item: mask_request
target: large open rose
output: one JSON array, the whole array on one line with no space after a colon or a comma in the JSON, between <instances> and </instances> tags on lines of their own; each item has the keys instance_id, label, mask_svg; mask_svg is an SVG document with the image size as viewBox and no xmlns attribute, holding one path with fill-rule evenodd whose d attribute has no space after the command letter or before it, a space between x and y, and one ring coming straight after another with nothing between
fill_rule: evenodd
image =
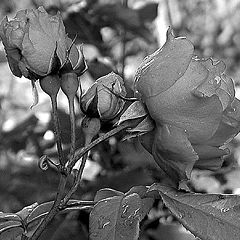
<instances>
[{"instance_id":1,"label":"large open rose","mask_svg":"<svg viewBox=\"0 0 240 240\"><path fill-rule=\"evenodd\" d=\"M151 152L159 166L164 170L167 175L177 182L183 181L189 179L191 171L194 165L206 169L216 169L222 165L222 157L230 152L226 149L221 146L230 140L240 131L240 101L235 98L235 93L233 81L224 74L225 68L225 64L221 61L215 61L211 59L198 59L193 57L194 48L191 42L184 38L174 38L169 29L167 35L167 40L164 46L145 59L138 69L135 79L135 89L136 93L146 105L150 115L156 124L154 131L142 137L142 142L146 149Z\"/></svg>"},{"instance_id":2,"label":"large open rose","mask_svg":"<svg viewBox=\"0 0 240 240\"><path fill-rule=\"evenodd\" d=\"M13 74L19 77L24 76L31 79L37 79L57 71L66 62L67 50L67 39L62 19L60 15L51 16L45 11L43 7L41 7L35 10L22 10L17 13L14 19L8 21L7 17L2 20L0 27L0 36L3 42L6 51L9 64Z\"/></svg>"}]
</instances>

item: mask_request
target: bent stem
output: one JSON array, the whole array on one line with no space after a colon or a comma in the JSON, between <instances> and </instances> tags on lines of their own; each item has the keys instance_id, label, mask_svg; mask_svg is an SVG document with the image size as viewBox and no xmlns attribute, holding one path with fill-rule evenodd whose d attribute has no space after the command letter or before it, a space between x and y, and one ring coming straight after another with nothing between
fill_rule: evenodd
<instances>
[{"instance_id":1,"label":"bent stem","mask_svg":"<svg viewBox=\"0 0 240 240\"><path fill-rule=\"evenodd\" d=\"M32 236L29 240L37 240L45 229L49 223L55 216L60 210L59 207L62 199L64 195L65 186L67 181L67 179L65 175L61 174L60 180L58 188L57 194L52 207L49 212L43 220Z\"/></svg>"},{"instance_id":2,"label":"bent stem","mask_svg":"<svg viewBox=\"0 0 240 240\"><path fill-rule=\"evenodd\" d=\"M99 119L90 119L87 117L85 117L85 118L82 122L83 131L85 136L85 147L89 145L94 137L98 134L101 127L101 124ZM66 204L73 194L74 193L76 192L79 184L81 180L84 168L87 160L88 154L88 152L86 152L81 159L82 159L81 162L80 167L77 171L77 175L74 180L73 186L72 187L65 197L63 201L63 204Z\"/></svg>"},{"instance_id":3,"label":"bent stem","mask_svg":"<svg viewBox=\"0 0 240 240\"><path fill-rule=\"evenodd\" d=\"M64 198L62 202L62 204L63 206L67 204L67 203L71 197L76 191L81 180L81 179L83 172L86 162L88 155L88 153L87 153L83 155L80 167L77 173L77 175L74 181L74 183L72 187L65 197Z\"/></svg>"},{"instance_id":4,"label":"bent stem","mask_svg":"<svg viewBox=\"0 0 240 240\"><path fill-rule=\"evenodd\" d=\"M81 157L95 146L100 143L121 131L130 127L133 125L131 121L127 121L117 127L106 133L92 142L87 146L83 147L85 148L80 149L75 152L75 155L73 159L69 164L67 168L67 171L70 172L76 163Z\"/></svg>"},{"instance_id":5,"label":"bent stem","mask_svg":"<svg viewBox=\"0 0 240 240\"><path fill-rule=\"evenodd\" d=\"M127 121L120 125L116 128L108 132L102 136L98 138L80 150L76 151L74 158L72 160L67 167L67 172L68 174L66 175L62 174L60 180L58 188L58 192L53 205L51 209L47 215L43 220L37 229L29 240L37 240L48 224L60 210L60 206L64 207L68 200L67 198L71 198L70 193L66 195L66 196L64 200L64 204L61 204L61 199L63 198L64 194L65 187L67 180L67 175L69 174L70 174L72 169L78 160L86 154L86 157L84 157L81 165L79 170L79 174L78 178L82 179L81 178L82 172L84 168L87 156L87 152L93 148L93 147L121 131L130 127L133 125L131 121ZM72 191L73 192L76 188L75 186Z\"/></svg>"},{"instance_id":6,"label":"bent stem","mask_svg":"<svg viewBox=\"0 0 240 240\"><path fill-rule=\"evenodd\" d=\"M39 226L30 238L30 240L37 240L48 224L54 217L59 211L59 207L62 199L64 195L65 188L67 180L67 176L65 171L64 170L65 166L64 165L64 160L63 156L62 145L60 127L58 115L57 110L57 106L56 95L55 97L51 97L53 116L54 127L54 131L56 138L57 147L60 165L60 173L61 173L57 194L54 201L53 205L49 212L43 220Z\"/></svg>"}]
</instances>

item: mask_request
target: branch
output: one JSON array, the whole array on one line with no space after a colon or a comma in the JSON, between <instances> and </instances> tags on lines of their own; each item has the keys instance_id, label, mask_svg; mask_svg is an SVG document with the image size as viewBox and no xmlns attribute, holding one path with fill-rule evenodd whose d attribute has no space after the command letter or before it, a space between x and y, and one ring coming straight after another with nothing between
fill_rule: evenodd
<instances>
[{"instance_id":1,"label":"branch","mask_svg":"<svg viewBox=\"0 0 240 240\"><path fill-rule=\"evenodd\" d=\"M37 240L45 229L50 221L51 221L60 210L59 207L61 202L62 196L63 198L66 182L67 179L65 175L61 174L60 180L58 188L58 192L53 205L49 212L43 220L32 236L29 240Z\"/></svg>"},{"instance_id":2,"label":"branch","mask_svg":"<svg viewBox=\"0 0 240 240\"><path fill-rule=\"evenodd\" d=\"M71 197L76 191L81 180L81 179L83 172L86 162L88 155L88 153L85 153L82 158L82 160L79 170L78 170L76 178L72 187L65 197L64 198L62 202L62 204L63 206L67 204L67 203Z\"/></svg>"},{"instance_id":3,"label":"branch","mask_svg":"<svg viewBox=\"0 0 240 240\"><path fill-rule=\"evenodd\" d=\"M59 207L62 199L64 195L65 187L67 181L67 177L65 169L64 161L63 157L62 146L61 136L59 120L57 110L57 105L56 96L54 97L50 96L51 98L53 115L54 127L58 152L59 159L60 165L60 173L61 175L58 187L57 195L56 196L52 207L49 212L43 220L39 226L30 238L30 240L37 240L43 231L44 231L48 224L54 217L59 211Z\"/></svg>"},{"instance_id":4,"label":"branch","mask_svg":"<svg viewBox=\"0 0 240 240\"><path fill-rule=\"evenodd\" d=\"M73 159L69 164L67 168L67 171L70 172L76 163L81 157L95 146L121 131L130 127L132 127L132 122L125 121L122 125L120 125L116 128L111 130L95 140L87 146L81 149L76 151L75 153L75 157Z\"/></svg>"}]
</instances>

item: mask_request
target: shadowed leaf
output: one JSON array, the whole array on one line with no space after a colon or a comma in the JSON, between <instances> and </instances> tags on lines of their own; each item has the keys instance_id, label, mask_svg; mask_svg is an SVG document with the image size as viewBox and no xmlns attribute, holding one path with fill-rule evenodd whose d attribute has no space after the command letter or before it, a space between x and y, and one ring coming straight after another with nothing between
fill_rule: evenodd
<instances>
[{"instance_id":1,"label":"shadowed leaf","mask_svg":"<svg viewBox=\"0 0 240 240\"><path fill-rule=\"evenodd\" d=\"M164 203L169 209L186 228L191 231L194 235L199 237L203 240L238 240L240 235L240 224L239 220L240 216L240 196L236 195L210 194L205 194L187 193L183 191L177 191L173 188L166 186L158 184L154 184L150 187L148 192L157 191L161 197Z\"/></svg>"},{"instance_id":2,"label":"shadowed leaf","mask_svg":"<svg viewBox=\"0 0 240 240\"><path fill-rule=\"evenodd\" d=\"M24 230L22 226L22 223L18 221L7 221L5 222L0 224L0 240L5 240L16 239L16 237L21 235L22 234Z\"/></svg>"}]
</instances>

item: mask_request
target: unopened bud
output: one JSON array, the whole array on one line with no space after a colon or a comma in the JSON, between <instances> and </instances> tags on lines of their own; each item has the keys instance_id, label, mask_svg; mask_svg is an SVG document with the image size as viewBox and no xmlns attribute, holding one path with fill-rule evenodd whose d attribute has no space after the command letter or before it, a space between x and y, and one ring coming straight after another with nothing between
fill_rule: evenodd
<instances>
[{"instance_id":1,"label":"unopened bud","mask_svg":"<svg viewBox=\"0 0 240 240\"><path fill-rule=\"evenodd\" d=\"M126 97L126 91L124 85L123 79L118 75L114 73L111 73L98 79L88 90L84 95L81 100L81 107L83 111L86 115L90 117L99 118L104 121L108 121L114 119L120 112L123 108L125 101L121 97Z\"/></svg>"},{"instance_id":2,"label":"unopened bud","mask_svg":"<svg viewBox=\"0 0 240 240\"><path fill-rule=\"evenodd\" d=\"M47 94L52 98L52 97L56 97L59 91L60 87L60 80L58 76L56 75L48 75L40 80L40 85L43 91Z\"/></svg>"},{"instance_id":3,"label":"unopened bud","mask_svg":"<svg viewBox=\"0 0 240 240\"><path fill-rule=\"evenodd\" d=\"M77 75L74 73L69 72L71 73L66 73L61 76L61 88L64 93L69 99L73 99L77 92L79 85L79 81Z\"/></svg>"},{"instance_id":4,"label":"unopened bud","mask_svg":"<svg viewBox=\"0 0 240 240\"><path fill-rule=\"evenodd\" d=\"M68 55L66 60L60 71L62 73L60 74L69 73L74 73L78 76L80 76L87 70L87 66L83 52L82 47L83 46L77 47L76 45L69 37L67 41L68 49Z\"/></svg>"}]
</instances>

